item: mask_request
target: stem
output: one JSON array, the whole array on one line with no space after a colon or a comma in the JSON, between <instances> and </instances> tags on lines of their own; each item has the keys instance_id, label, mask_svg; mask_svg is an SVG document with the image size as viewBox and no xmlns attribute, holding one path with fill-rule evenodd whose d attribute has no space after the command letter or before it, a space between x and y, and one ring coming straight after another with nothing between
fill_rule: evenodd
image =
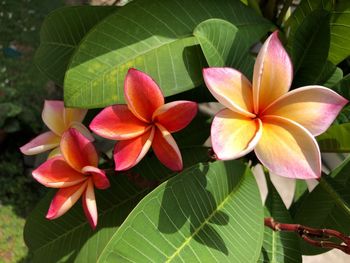
<instances>
[{"instance_id":1,"label":"stem","mask_svg":"<svg viewBox=\"0 0 350 263\"><path fill-rule=\"evenodd\" d=\"M305 226L298 224L291 224L281 223L276 221L272 218L265 218L264 221L265 225L275 231L294 232L298 234L302 239L311 245L319 247L331 249L335 248L340 250L347 254L350 254L350 238L344 234L338 231L330 229L318 229ZM337 244L328 240L333 237L341 241L346 244Z\"/></svg>"},{"instance_id":2,"label":"stem","mask_svg":"<svg viewBox=\"0 0 350 263\"><path fill-rule=\"evenodd\" d=\"M285 0L285 2L278 17L277 24L278 25L280 26L281 25L286 14L293 1L294 0Z\"/></svg>"}]
</instances>

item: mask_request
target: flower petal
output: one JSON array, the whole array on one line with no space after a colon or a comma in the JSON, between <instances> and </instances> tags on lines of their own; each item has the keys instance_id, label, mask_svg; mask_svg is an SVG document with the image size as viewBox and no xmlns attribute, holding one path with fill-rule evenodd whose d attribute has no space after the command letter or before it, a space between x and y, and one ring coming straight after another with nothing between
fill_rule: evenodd
<instances>
[{"instance_id":1,"label":"flower petal","mask_svg":"<svg viewBox=\"0 0 350 263\"><path fill-rule=\"evenodd\" d=\"M82 123L73 121L72 123L71 121L69 128L73 128L76 129L90 141L93 142L95 139L87 127L83 124Z\"/></svg>"},{"instance_id":2,"label":"flower petal","mask_svg":"<svg viewBox=\"0 0 350 263\"><path fill-rule=\"evenodd\" d=\"M157 157L165 166L174 171L181 171L183 168L182 156L176 142L170 133L164 127L159 124L156 124L157 127L155 133L152 145L154 152Z\"/></svg>"},{"instance_id":3,"label":"flower petal","mask_svg":"<svg viewBox=\"0 0 350 263\"><path fill-rule=\"evenodd\" d=\"M272 102L284 94L288 92L292 81L293 74L292 63L286 51L278 38L278 33L276 30L264 43L258 55L254 66L253 83L253 91L254 111L256 114L260 112L268 106Z\"/></svg>"},{"instance_id":4,"label":"flower petal","mask_svg":"<svg viewBox=\"0 0 350 263\"><path fill-rule=\"evenodd\" d=\"M280 176L301 179L306 179L319 178L321 174L321 162L320 151L317 143L309 131L297 123L281 117L275 116L265 116L262 118L263 126L263 134L255 149L256 155L263 165L267 167L272 172Z\"/></svg>"},{"instance_id":5,"label":"flower petal","mask_svg":"<svg viewBox=\"0 0 350 263\"><path fill-rule=\"evenodd\" d=\"M252 90L250 81L242 74L236 70L231 68L203 68L203 75L206 85L212 94L221 104L230 109L247 117L256 117L253 113L253 109Z\"/></svg>"},{"instance_id":6,"label":"flower petal","mask_svg":"<svg viewBox=\"0 0 350 263\"><path fill-rule=\"evenodd\" d=\"M77 201L83 193L87 186L87 181L83 182L83 183L68 187L59 189L55 196L54 197L50 205L46 218L51 220L59 217L68 211Z\"/></svg>"},{"instance_id":7,"label":"flower petal","mask_svg":"<svg viewBox=\"0 0 350 263\"><path fill-rule=\"evenodd\" d=\"M227 160L239 158L252 151L261 137L262 132L261 121L258 119L251 119L225 108L219 112L214 118L211 128L211 140L214 151L219 159L223 160Z\"/></svg>"},{"instance_id":8,"label":"flower petal","mask_svg":"<svg viewBox=\"0 0 350 263\"><path fill-rule=\"evenodd\" d=\"M47 127L56 134L60 136L61 136L63 132L67 129L67 127L64 122L64 105L63 101L47 100L46 100L44 104L44 106L42 114L42 118Z\"/></svg>"},{"instance_id":9,"label":"flower petal","mask_svg":"<svg viewBox=\"0 0 350 263\"><path fill-rule=\"evenodd\" d=\"M197 103L189 101L175 101L163 105L156 110L153 115L153 122L159 123L167 129L170 133L179 131L184 128L190 123L197 113L198 109Z\"/></svg>"},{"instance_id":10,"label":"flower petal","mask_svg":"<svg viewBox=\"0 0 350 263\"><path fill-rule=\"evenodd\" d=\"M96 188L101 189L108 189L106 188L110 187L110 183L104 171L98 168L90 166L87 166L83 168L82 171L84 174L88 174L92 176L92 179L94 184Z\"/></svg>"},{"instance_id":11,"label":"flower petal","mask_svg":"<svg viewBox=\"0 0 350 263\"><path fill-rule=\"evenodd\" d=\"M129 110L127 105L115 105L113 106L107 107L100 112L93 120L90 125L90 129L102 137L107 138L113 140L125 140L134 138L139 136L146 132L149 129L150 125L136 118L134 114Z\"/></svg>"},{"instance_id":12,"label":"flower petal","mask_svg":"<svg viewBox=\"0 0 350 263\"><path fill-rule=\"evenodd\" d=\"M93 230L95 229L97 224L98 218L97 208L94 190L93 184L92 180L88 180L88 183L85 192L84 192L82 200L84 212Z\"/></svg>"},{"instance_id":13,"label":"flower petal","mask_svg":"<svg viewBox=\"0 0 350 263\"><path fill-rule=\"evenodd\" d=\"M47 159L51 159L51 158L59 156L62 156L62 154L60 150L60 147L56 147L58 148L54 148L49 154Z\"/></svg>"},{"instance_id":14,"label":"flower petal","mask_svg":"<svg viewBox=\"0 0 350 263\"><path fill-rule=\"evenodd\" d=\"M73 128L68 129L62 136L60 146L61 152L64 158L69 165L74 169L80 172L86 166L93 166L97 167L98 163L98 156L95 148L93 144L84 136L77 130Z\"/></svg>"},{"instance_id":15,"label":"flower petal","mask_svg":"<svg viewBox=\"0 0 350 263\"><path fill-rule=\"evenodd\" d=\"M88 111L87 109L71 108L64 108L64 122L67 128L68 127L69 127L72 122L77 122L81 123L84 119Z\"/></svg>"},{"instance_id":16,"label":"flower petal","mask_svg":"<svg viewBox=\"0 0 350 263\"><path fill-rule=\"evenodd\" d=\"M36 169L32 173L33 177L40 183L47 187L54 188L58 188L69 187L78 184L87 179L87 177L71 168L65 161L62 156L57 156L48 160L42 164Z\"/></svg>"},{"instance_id":17,"label":"flower petal","mask_svg":"<svg viewBox=\"0 0 350 263\"><path fill-rule=\"evenodd\" d=\"M164 98L162 93L160 89L153 79L149 76L143 72L139 71L135 69L129 69L125 79L124 90L125 97L127 104L129 108L135 116L141 120L149 123L152 119L153 112L162 105L164 104Z\"/></svg>"},{"instance_id":18,"label":"flower petal","mask_svg":"<svg viewBox=\"0 0 350 263\"><path fill-rule=\"evenodd\" d=\"M21 147L20 146L20 150L23 154L28 155L33 155L47 151L54 148L58 146L61 138L54 133L50 131L43 133L36 137L26 144Z\"/></svg>"},{"instance_id":19,"label":"flower petal","mask_svg":"<svg viewBox=\"0 0 350 263\"><path fill-rule=\"evenodd\" d=\"M119 141L115 146L114 152L115 170L118 171L128 170L134 166L145 156L149 149L152 143L154 135L154 126L151 129L139 137L128 140L123 141Z\"/></svg>"},{"instance_id":20,"label":"flower petal","mask_svg":"<svg viewBox=\"0 0 350 263\"><path fill-rule=\"evenodd\" d=\"M348 101L330 89L320 86L307 86L305 87L299 88L289 92L277 100L266 109L263 114L270 115L277 115L295 121L311 132L315 137L327 130L342 108Z\"/></svg>"}]
</instances>

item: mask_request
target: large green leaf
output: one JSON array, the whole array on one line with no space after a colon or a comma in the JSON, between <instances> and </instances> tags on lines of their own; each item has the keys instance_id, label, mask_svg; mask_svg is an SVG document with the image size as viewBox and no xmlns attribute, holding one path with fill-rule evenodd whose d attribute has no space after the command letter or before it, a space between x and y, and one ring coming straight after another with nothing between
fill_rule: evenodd
<instances>
[{"instance_id":1,"label":"large green leaf","mask_svg":"<svg viewBox=\"0 0 350 263\"><path fill-rule=\"evenodd\" d=\"M329 61L336 65L344 59L350 55L350 38L348 37L350 33L350 27L348 26L350 22L350 1L346 0L333 1L325 0L303 0L297 8L286 24L290 31L289 34L290 38L294 37L295 32L304 19L308 17L311 12L322 9L324 10L331 11L330 29L331 35L330 49L329 50L328 57Z\"/></svg>"},{"instance_id":2,"label":"large green leaf","mask_svg":"<svg viewBox=\"0 0 350 263\"><path fill-rule=\"evenodd\" d=\"M102 7L80 6L73 7L65 7L55 10L46 17L40 32L40 45L35 55L35 63L40 70L57 83L62 86L64 77L70 58L83 37L93 26L111 13L116 11L117 7Z\"/></svg>"},{"instance_id":3,"label":"large green leaf","mask_svg":"<svg viewBox=\"0 0 350 263\"><path fill-rule=\"evenodd\" d=\"M202 164L192 167L161 185L143 199L132 212L107 245L98 262L252 262L256 262L260 253L264 231L263 224L263 211L258 189L254 178L248 167L237 161L219 162L207 164Z\"/></svg>"},{"instance_id":4,"label":"large green leaf","mask_svg":"<svg viewBox=\"0 0 350 263\"><path fill-rule=\"evenodd\" d=\"M297 29L294 35L294 38L291 42L291 53L294 67L295 75L293 82L293 85L297 87L315 83L322 72L327 60L330 41L329 18L330 20L329 12L322 10L315 10L308 15L302 22Z\"/></svg>"},{"instance_id":5,"label":"large green leaf","mask_svg":"<svg viewBox=\"0 0 350 263\"><path fill-rule=\"evenodd\" d=\"M324 133L317 137L317 140L319 145L322 152L350 152L350 123L346 123L342 124L337 124L333 125Z\"/></svg>"},{"instance_id":6,"label":"large green leaf","mask_svg":"<svg viewBox=\"0 0 350 263\"><path fill-rule=\"evenodd\" d=\"M249 43L246 43L246 39L239 35L243 32L237 30L239 29L232 24L224 20L218 19L210 19L201 23L195 28L194 33L201 47L207 62L210 67L222 67L226 66L233 67L242 72L251 79L254 64L254 60L249 51Z\"/></svg>"},{"instance_id":7,"label":"large green leaf","mask_svg":"<svg viewBox=\"0 0 350 263\"><path fill-rule=\"evenodd\" d=\"M46 220L45 216L54 192L50 192L38 205L31 214L27 220L24 232L24 236L26 243L34 257L33 262L95 262L110 239L130 212L135 206L159 181L163 181L173 174L167 169L153 156L146 156L144 160L136 167L127 173L114 175L110 176L111 187L103 191L96 190L96 197L98 206L99 220L97 229L92 231L84 215L81 205L77 204L65 215L53 221ZM185 168L199 162L208 160L207 148L193 148L182 151Z\"/></svg>"},{"instance_id":8,"label":"large green leaf","mask_svg":"<svg viewBox=\"0 0 350 263\"><path fill-rule=\"evenodd\" d=\"M335 85L331 88L347 99L350 100L350 74L348 74L343 78Z\"/></svg>"},{"instance_id":9,"label":"large green leaf","mask_svg":"<svg viewBox=\"0 0 350 263\"><path fill-rule=\"evenodd\" d=\"M274 262L284 263L291 262L302 262L298 237L295 233L287 232L274 231L270 228L265 226L264 240L261 254L258 262L267 262L265 263ZM272 217L275 221L283 223L293 223L288 211L285 206L281 198L273 185L269 181L269 192L265 204L265 217Z\"/></svg>"},{"instance_id":10,"label":"large green leaf","mask_svg":"<svg viewBox=\"0 0 350 263\"><path fill-rule=\"evenodd\" d=\"M349 235L350 231L349 227L350 223L350 211L347 205L350 195L349 191L344 191L344 189L350 189L350 179L349 175L350 171L350 158L347 158L342 164L329 175L328 180L322 179L320 184L305 198L302 201L299 207L297 208L294 220L297 223L316 228L326 228L335 229ZM326 249L317 248L309 245L305 242L301 240L300 244L302 249L302 253L311 255L326 252Z\"/></svg>"},{"instance_id":11,"label":"large green leaf","mask_svg":"<svg viewBox=\"0 0 350 263\"><path fill-rule=\"evenodd\" d=\"M64 88L65 101L68 106L87 107L85 108L100 107L124 101L123 88L124 79L128 69L134 67L146 72L154 78L161 88L165 96L176 94L195 87L202 83L201 68L207 64L196 39L192 34L195 27L201 22L210 18L217 18L224 19L232 23L241 31L242 40L248 47L256 42L271 28L271 24L239 1L225 0L196 0L192 1L182 0L135 0L102 21L88 33L79 46L73 56L65 77Z\"/></svg>"}]
</instances>

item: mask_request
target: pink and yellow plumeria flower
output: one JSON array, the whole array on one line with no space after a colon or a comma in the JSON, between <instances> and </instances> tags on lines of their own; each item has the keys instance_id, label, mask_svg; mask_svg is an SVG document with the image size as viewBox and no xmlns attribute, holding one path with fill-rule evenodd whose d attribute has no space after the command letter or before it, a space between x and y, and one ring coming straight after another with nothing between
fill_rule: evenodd
<instances>
[{"instance_id":1,"label":"pink and yellow plumeria flower","mask_svg":"<svg viewBox=\"0 0 350 263\"><path fill-rule=\"evenodd\" d=\"M126 76L124 87L125 98L127 105L118 105L110 106L101 111L94 119L90 125L90 129L100 136L114 140L118 140L114 150L115 169L118 171L126 170L136 165L145 155L151 146L155 154L162 163L170 169L176 171L182 170L183 166L181 154L179 149L171 134L182 129L188 125L197 113L197 103L188 101L177 101L164 104L164 98L160 89L153 79L146 74L135 69L130 69Z\"/></svg>"},{"instance_id":2,"label":"pink and yellow plumeria flower","mask_svg":"<svg viewBox=\"0 0 350 263\"><path fill-rule=\"evenodd\" d=\"M211 137L213 149L219 159L226 160L238 158L254 150L257 157L265 167L275 174L291 178L309 179L321 177L321 165L320 150L314 137L324 132L334 120L341 109L348 101L331 90L318 85L302 87L288 92L292 82L293 73L291 61L278 38L276 31L266 40L259 53L254 67L253 84L239 72L230 68L207 68L202 71L206 85L217 100L226 107L215 116L211 129Z\"/></svg>"},{"instance_id":3,"label":"pink and yellow plumeria flower","mask_svg":"<svg viewBox=\"0 0 350 263\"><path fill-rule=\"evenodd\" d=\"M41 153L56 148L53 155L57 154L58 147L61 139L62 134L71 127L76 128L92 141L95 140L94 139L88 129L81 123L86 115L87 111L86 109L65 108L63 101L46 100L44 106L42 114L42 119L46 125L51 131L46 132L41 134L20 148L22 153L28 155L33 155Z\"/></svg>"},{"instance_id":4,"label":"pink and yellow plumeria flower","mask_svg":"<svg viewBox=\"0 0 350 263\"><path fill-rule=\"evenodd\" d=\"M94 191L94 187L101 189L107 189L110 185L109 181L104 171L97 168L98 162L98 156L94 145L76 129L71 128L64 132L60 143L61 155L50 159L33 171L33 177L40 183L47 187L59 189L52 201L48 212L45 218L54 219L59 217L68 211L77 201L83 195L82 201L85 214L92 228L96 227L98 219L97 209Z\"/></svg>"}]
</instances>

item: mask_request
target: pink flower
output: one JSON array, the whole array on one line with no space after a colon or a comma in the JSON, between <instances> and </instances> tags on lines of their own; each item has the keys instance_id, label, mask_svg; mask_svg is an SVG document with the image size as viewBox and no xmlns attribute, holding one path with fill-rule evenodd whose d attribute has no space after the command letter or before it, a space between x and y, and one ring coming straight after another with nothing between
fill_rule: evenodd
<instances>
[{"instance_id":1,"label":"pink flower","mask_svg":"<svg viewBox=\"0 0 350 263\"><path fill-rule=\"evenodd\" d=\"M129 169L137 164L146 154L151 146L155 154L162 163L170 169L176 171L182 170L183 166L181 154L177 145L171 134L180 130L187 126L197 113L197 104L189 101L177 101L164 104L164 98L160 89L156 83L146 74L135 69L130 69L126 76L124 87L125 98L127 105L116 105L108 107L101 111L94 119L90 125L90 129L100 136L110 139L119 141L115 146L114 152L115 168L118 171Z\"/></svg>"},{"instance_id":2,"label":"pink flower","mask_svg":"<svg viewBox=\"0 0 350 263\"><path fill-rule=\"evenodd\" d=\"M97 168L98 164L98 156L95 148L91 142L74 128L71 128L64 132L60 143L60 147L62 155L54 157L48 160L33 171L33 177L40 183L51 188L59 188L51 203L49 210L46 217L51 220L59 217L68 211L77 201L83 195L82 201L85 214L92 228L96 227L98 219L97 209L94 191L94 187L101 189L107 189L110 185L104 171Z\"/></svg>"},{"instance_id":3,"label":"pink flower","mask_svg":"<svg viewBox=\"0 0 350 263\"><path fill-rule=\"evenodd\" d=\"M58 147L61 139L62 134L71 127L78 129L82 133L93 142L94 139L86 127L81 123L83 120L87 112L85 109L81 109L65 108L63 101L54 101L46 100L44 106L42 114L42 119L46 125L51 131L46 132L41 134L20 148L22 153L28 155L33 155L47 151L52 149L56 149L50 154L52 156L57 154L59 151Z\"/></svg>"},{"instance_id":4,"label":"pink flower","mask_svg":"<svg viewBox=\"0 0 350 263\"><path fill-rule=\"evenodd\" d=\"M278 175L293 178L307 179L321 177L321 165L320 150L314 137L324 132L334 120L341 109L348 101L331 90L317 85L302 87L288 92L292 82L292 65L289 57L278 38L276 31L266 40L259 53L254 67L253 84L239 72L230 68L207 68L203 70L204 79L207 86L216 99L227 108L215 115L211 129L212 146L219 159L226 160L238 158L254 150L257 157L269 170Z\"/></svg>"}]
</instances>

